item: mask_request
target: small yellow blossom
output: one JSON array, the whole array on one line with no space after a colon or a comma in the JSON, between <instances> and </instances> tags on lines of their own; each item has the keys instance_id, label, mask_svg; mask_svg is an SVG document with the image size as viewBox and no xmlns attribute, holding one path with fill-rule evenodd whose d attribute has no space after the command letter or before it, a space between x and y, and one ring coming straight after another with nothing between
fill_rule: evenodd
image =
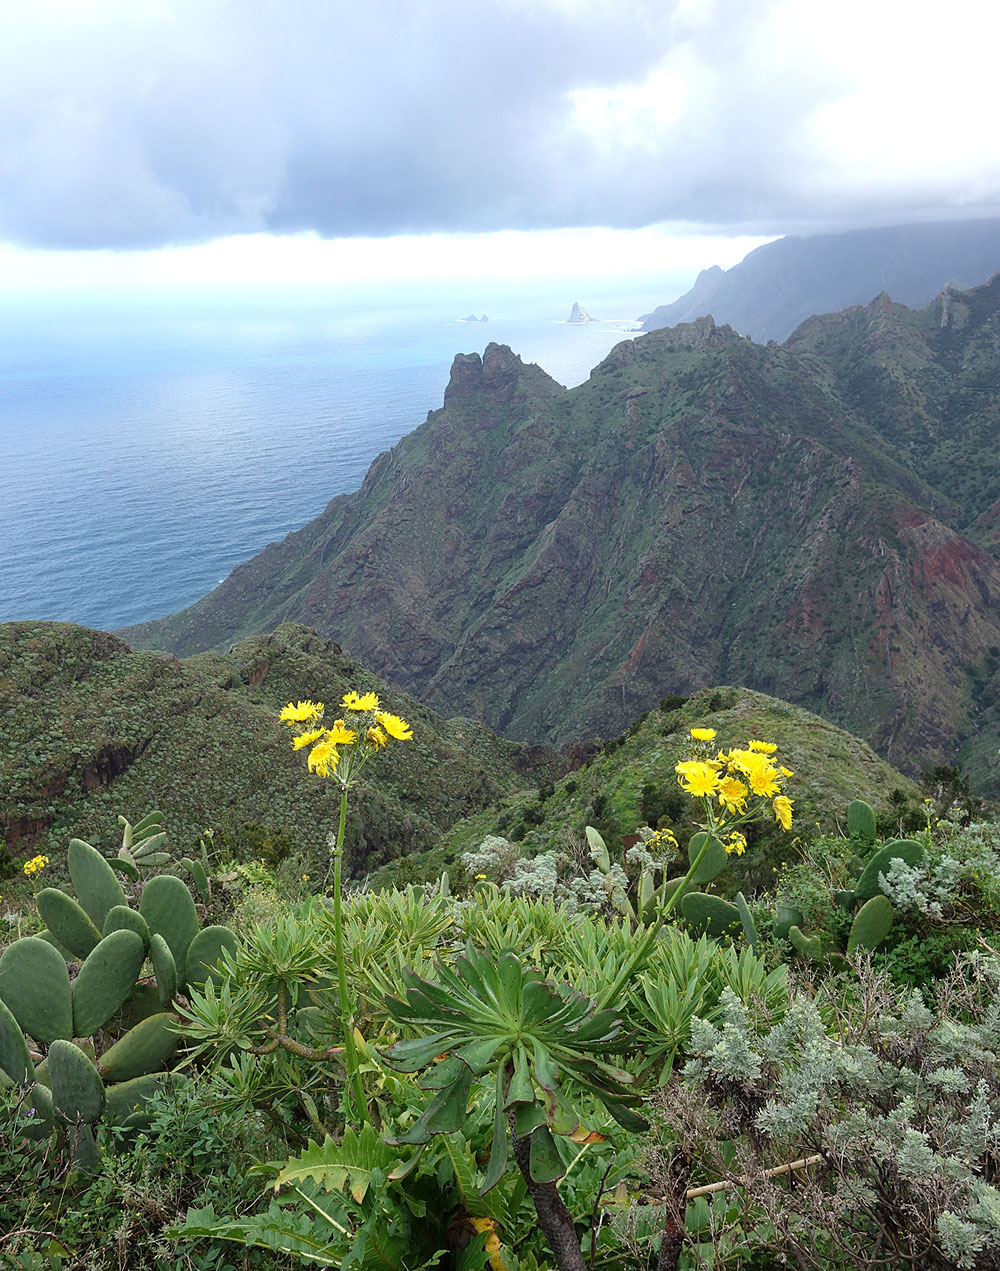
<instances>
[{"instance_id":1,"label":"small yellow blossom","mask_svg":"<svg viewBox=\"0 0 1000 1271\"><path fill-rule=\"evenodd\" d=\"M316 745L310 752L308 758L308 768L322 777L330 776L336 770L338 763L338 754L336 745L326 737Z\"/></svg>"},{"instance_id":2,"label":"small yellow blossom","mask_svg":"<svg viewBox=\"0 0 1000 1271\"><path fill-rule=\"evenodd\" d=\"M738 831L733 831L727 838L724 843L725 849L728 854L734 854L741 857L745 852L747 847L747 840L745 836Z\"/></svg>"},{"instance_id":3,"label":"small yellow blossom","mask_svg":"<svg viewBox=\"0 0 1000 1271\"><path fill-rule=\"evenodd\" d=\"M46 867L49 863L49 856L37 855L23 865L23 871L26 876L32 876L38 873Z\"/></svg>"},{"instance_id":4,"label":"small yellow blossom","mask_svg":"<svg viewBox=\"0 0 1000 1271\"><path fill-rule=\"evenodd\" d=\"M367 730L366 736L369 743L373 745L376 750L383 748L387 743L387 738L385 732L379 726L373 726Z\"/></svg>"},{"instance_id":5,"label":"small yellow blossom","mask_svg":"<svg viewBox=\"0 0 1000 1271\"><path fill-rule=\"evenodd\" d=\"M293 749L297 750L312 745L324 736L325 730L321 728L302 733L295 737L292 742Z\"/></svg>"},{"instance_id":6,"label":"small yellow blossom","mask_svg":"<svg viewBox=\"0 0 1000 1271\"><path fill-rule=\"evenodd\" d=\"M716 730L709 728L692 728L690 731L690 736L697 741L712 741L716 736Z\"/></svg>"},{"instance_id":7,"label":"small yellow blossom","mask_svg":"<svg viewBox=\"0 0 1000 1271\"><path fill-rule=\"evenodd\" d=\"M488 877L488 875L484 873L479 873L475 875L475 880L486 880Z\"/></svg>"},{"instance_id":8,"label":"small yellow blossom","mask_svg":"<svg viewBox=\"0 0 1000 1271\"><path fill-rule=\"evenodd\" d=\"M726 776L720 781L717 794L727 811L742 813L745 808L748 791L747 785L732 776Z\"/></svg>"},{"instance_id":9,"label":"small yellow blossom","mask_svg":"<svg viewBox=\"0 0 1000 1271\"><path fill-rule=\"evenodd\" d=\"M397 740L408 740L413 738L412 730L409 724L399 716L377 710L376 717L378 723L387 735Z\"/></svg>"},{"instance_id":10,"label":"small yellow blossom","mask_svg":"<svg viewBox=\"0 0 1000 1271\"><path fill-rule=\"evenodd\" d=\"M320 716L324 709L324 703L316 703L309 700L295 703L289 703L280 711L279 719L290 726L300 723L306 723L311 722Z\"/></svg>"},{"instance_id":11,"label":"small yellow blossom","mask_svg":"<svg viewBox=\"0 0 1000 1271\"><path fill-rule=\"evenodd\" d=\"M748 744L748 749L752 751L770 755L775 753L777 749L777 744L758 740L750 740Z\"/></svg>"},{"instance_id":12,"label":"small yellow blossom","mask_svg":"<svg viewBox=\"0 0 1000 1271\"><path fill-rule=\"evenodd\" d=\"M335 745L351 745L355 740L357 735L355 731L348 728L342 719L337 719L328 733L329 740Z\"/></svg>"},{"instance_id":13,"label":"small yellow blossom","mask_svg":"<svg viewBox=\"0 0 1000 1271\"><path fill-rule=\"evenodd\" d=\"M344 694L341 704L346 709L357 712L376 710L380 704L380 700L377 694L370 692L360 696L353 689Z\"/></svg>"},{"instance_id":14,"label":"small yellow blossom","mask_svg":"<svg viewBox=\"0 0 1000 1271\"><path fill-rule=\"evenodd\" d=\"M792 824L792 811L793 801L784 795L779 795L773 799L772 806L776 820L780 823L782 829L786 831L790 829Z\"/></svg>"}]
</instances>

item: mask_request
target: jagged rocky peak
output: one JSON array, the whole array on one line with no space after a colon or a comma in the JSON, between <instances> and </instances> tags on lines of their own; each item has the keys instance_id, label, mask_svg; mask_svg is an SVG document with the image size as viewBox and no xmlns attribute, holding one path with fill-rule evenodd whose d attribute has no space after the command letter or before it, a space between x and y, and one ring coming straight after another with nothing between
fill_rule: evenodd
<instances>
[{"instance_id":1,"label":"jagged rocky peak","mask_svg":"<svg viewBox=\"0 0 1000 1271\"><path fill-rule=\"evenodd\" d=\"M568 320L569 323L579 324L592 322L593 320L587 312L578 302L574 302Z\"/></svg>"},{"instance_id":2,"label":"jagged rocky peak","mask_svg":"<svg viewBox=\"0 0 1000 1271\"><path fill-rule=\"evenodd\" d=\"M527 364L506 345L490 342L481 358L478 353L455 355L448 385L445 391L444 404L446 408L477 397L496 402L511 400L517 385L527 377L538 386L543 383L561 391L560 386L535 364Z\"/></svg>"}]
</instances>

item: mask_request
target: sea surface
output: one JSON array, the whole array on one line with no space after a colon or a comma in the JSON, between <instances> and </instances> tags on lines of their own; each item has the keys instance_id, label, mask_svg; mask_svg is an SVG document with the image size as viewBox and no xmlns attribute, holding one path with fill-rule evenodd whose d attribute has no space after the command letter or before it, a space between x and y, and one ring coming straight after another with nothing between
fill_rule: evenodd
<instances>
[{"instance_id":1,"label":"sea surface","mask_svg":"<svg viewBox=\"0 0 1000 1271\"><path fill-rule=\"evenodd\" d=\"M636 333L637 317L664 299L653 295L605 297L598 304L583 296L505 297L435 300L363 295L346 296L305 289L201 294L189 290L139 294L0 297L0 620L51 619L110 629L166 615L198 600L239 563L320 513L333 496L358 488L372 460L440 407L454 354L483 351L489 341L504 343L569 387L581 382L614 345ZM565 322L576 298L599 319L585 326ZM490 316L486 323L462 321L469 311Z\"/></svg>"}]
</instances>

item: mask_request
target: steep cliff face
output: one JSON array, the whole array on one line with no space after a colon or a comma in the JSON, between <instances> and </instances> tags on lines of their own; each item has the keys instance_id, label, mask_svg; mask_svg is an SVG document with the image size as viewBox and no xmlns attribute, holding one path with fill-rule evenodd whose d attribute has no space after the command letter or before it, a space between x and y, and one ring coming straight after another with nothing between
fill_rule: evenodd
<instances>
[{"instance_id":1,"label":"steep cliff face","mask_svg":"<svg viewBox=\"0 0 1000 1271\"><path fill-rule=\"evenodd\" d=\"M576 389L566 390L501 346L455 361L443 409L373 465L360 492L335 500L317 520L238 569L213 594L178 616L123 633L130 642L188 653L294 619L334 636L364 664L444 712L478 717L512 737L559 742L616 732L668 693L687 693L714 683L741 683L812 708L863 736L891 760L910 769L956 759L963 739L982 725L981 703L968 686L991 681L987 650L1000 645L1000 567L987 549L989 510L1000 496L994 477L985 479L980 507L963 482L940 479L943 448L912 437L958 438L962 366L1000 369L988 298L972 292L949 302L983 318L942 326L932 312L915 317L885 301L800 333L787 349L758 346L707 319L623 343ZM870 364L880 377L867 397L852 386Z\"/></svg>"}]
</instances>

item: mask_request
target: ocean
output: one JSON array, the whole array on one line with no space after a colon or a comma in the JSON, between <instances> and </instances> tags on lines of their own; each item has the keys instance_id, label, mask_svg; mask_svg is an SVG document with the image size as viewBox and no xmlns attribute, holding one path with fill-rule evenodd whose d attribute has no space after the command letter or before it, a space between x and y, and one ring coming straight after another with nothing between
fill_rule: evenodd
<instances>
[{"instance_id":1,"label":"ocean","mask_svg":"<svg viewBox=\"0 0 1000 1271\"><path fill-rule=\"evenodd\" d=\"M164 288L157 292L0 298L0 620L51 619L110 629L166 615L196 601L220 582L234 566L317 515L334 495L358 488L372 460L440 407L454 354L483 351L489 341L504 343L569 387L581 382L613 346L636 332L638 315L663 302L663 295L581 296L418 297L369 294L346 296L314 289L239 290L210 294ZM565 320L577 298L599 320L572 326ZM470 310L490 321L464 322Z\"/></svg>"}]
</instances>

